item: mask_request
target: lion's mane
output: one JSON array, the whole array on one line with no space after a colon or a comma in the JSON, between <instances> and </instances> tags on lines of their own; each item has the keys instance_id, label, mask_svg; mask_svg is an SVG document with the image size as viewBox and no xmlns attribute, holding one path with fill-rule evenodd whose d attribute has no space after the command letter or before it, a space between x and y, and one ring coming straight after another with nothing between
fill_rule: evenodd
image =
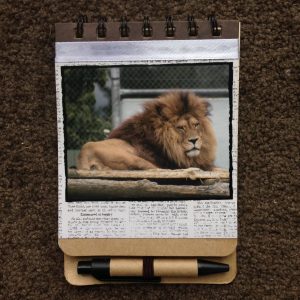
<instances>
[{"instance_id":1,"label":"lion's mane","mask_svg":"<svg viewBox=\"0 0 300 300\"><path fill-rule=\"evenodd\" d=\"M144 103L144 111L133 116L125 121L110 133L109 138L116 138L124 140L131 144L137 151L139 156L151 162L161 168L168 168L173 169L182 168L197 167L206 170L210 170L214 165L216 146L216 138L209 116L209 104L196 95L192 93L173 92L161 96L155 100ZM189 157L184 154L180 147L182 147L177 141L176 134L174 130L175 123L178 118L192 116L198 120L201 125L202 131L202 144L200 154L195 157Z\"/></svg>"}]
</instances>

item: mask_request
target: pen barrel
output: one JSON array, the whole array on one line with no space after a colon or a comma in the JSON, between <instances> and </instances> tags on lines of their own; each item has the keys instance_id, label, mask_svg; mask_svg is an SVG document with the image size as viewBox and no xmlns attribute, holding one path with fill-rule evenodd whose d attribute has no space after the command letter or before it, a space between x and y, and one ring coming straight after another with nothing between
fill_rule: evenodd
<instances>
[{"instance_id":1,"label":"pen barrel","mask_svg":"<svg viewBox=\"0 0 300 300\"><path fill-rule=\"evenodd\" d=\"M229 265L209 261L205 261L195 258L182 258L178 259L166 258L156 258L151 261L153 269L152 278L165 277L195 277L217 273L221 273L229 271ZM79 274L91 274L100 278L133 277L144 277L144 260L140 258L102 258L98 259L95 259L91 261L82 261L78 263L78 267L77 269Z\"/></svg>"},{"instance_id":2,"label":"pen barrel","mask_svg":"<svg viewBox=\"0 0 300 300\"><path fill-rule=\"evenodd\" d=\"M154 277L198 277L198 270L197 259L166 259L158 258L153 260ZM143 276L143 259L123 259L113 258L110 262L110 276Z\"/></svg>"}]
</instances>

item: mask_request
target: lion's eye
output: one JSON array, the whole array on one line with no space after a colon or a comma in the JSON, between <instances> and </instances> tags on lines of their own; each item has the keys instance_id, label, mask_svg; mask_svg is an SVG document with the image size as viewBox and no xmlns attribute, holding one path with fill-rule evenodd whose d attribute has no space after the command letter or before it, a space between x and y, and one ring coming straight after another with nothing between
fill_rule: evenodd
<instances>
[{"instance_id":1,"label":"lion's eye","mask_svg":"<svg viewBox=\"0 0 300 300\"><path fill-rule=\"evenodd\" d=\"M196 123L194 124L195 128L198 128L200 124L198 123Z\"/></svg>"},{"instance_id":2,"label":"lion's eye","mask_svg":"<svg viewBox=\"0 0 300 300\"><path fill-rule=\"evenodd\" d=\"M177 126L177 129L181 131L184 131L184 127L182 126Z\"/></svg>"}]
</instances>

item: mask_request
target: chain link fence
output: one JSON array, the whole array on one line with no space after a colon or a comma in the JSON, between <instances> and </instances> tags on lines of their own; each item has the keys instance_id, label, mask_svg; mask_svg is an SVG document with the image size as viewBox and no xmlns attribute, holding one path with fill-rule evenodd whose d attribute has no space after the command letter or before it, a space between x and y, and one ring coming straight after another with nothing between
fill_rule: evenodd
<instances>
[{"instance_id":1,"label":"chain link fence","mask_svg":"<svg viewBox=\"0 0 300 300\"><path fill-rule=\"evenodd\" d=\"M219 65L199 65L163 66L147 66L129 67L121 68L121 77L120 75L121 88L126 89L215 89L228 88L228 65L222 64Z\"/></svg>"},{"instance_id":2,"label":"chain link fence","mask_svg":"<svg viewBox=\"0 0 300 300\"><path fill-rule=\"evenodd\" d=\"M134 97L145 98L154 97L169 90L176 90L180 89L191 90L199 94L208 93L220 94L228 93L228 82L229 66L226 64L211 64L207 65L147 66L130 66L115 68L81 66L79 67L64 67L62 71L63 83L64 116L65 124L65 140L67 151L68 167L76 167L76 158L83 144L89 141L97 141L105 139L111 130L121 122L120 110L122 98Z\"/></svg>"}]
</instances>

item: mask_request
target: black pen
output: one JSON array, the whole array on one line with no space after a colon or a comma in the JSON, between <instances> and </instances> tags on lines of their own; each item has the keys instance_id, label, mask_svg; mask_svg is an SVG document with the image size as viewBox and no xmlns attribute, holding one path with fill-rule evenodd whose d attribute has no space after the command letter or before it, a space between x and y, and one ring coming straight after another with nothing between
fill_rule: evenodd
<instances>
[{"instance_id":1,"label":"black pen","mask_svg":"<svg viewBox=\"0 0 300 300\"><path fill-rule=\"evenodd\" d=\"M87 261L78 261L77 272L81 275L91 275L101 281L112 281L135 282L160 282L161 277L195 277L227 272L229 271L229 265L221 263L203 260L198 258L119 258L100 257Z\"/></svg>"}]
</instances>

